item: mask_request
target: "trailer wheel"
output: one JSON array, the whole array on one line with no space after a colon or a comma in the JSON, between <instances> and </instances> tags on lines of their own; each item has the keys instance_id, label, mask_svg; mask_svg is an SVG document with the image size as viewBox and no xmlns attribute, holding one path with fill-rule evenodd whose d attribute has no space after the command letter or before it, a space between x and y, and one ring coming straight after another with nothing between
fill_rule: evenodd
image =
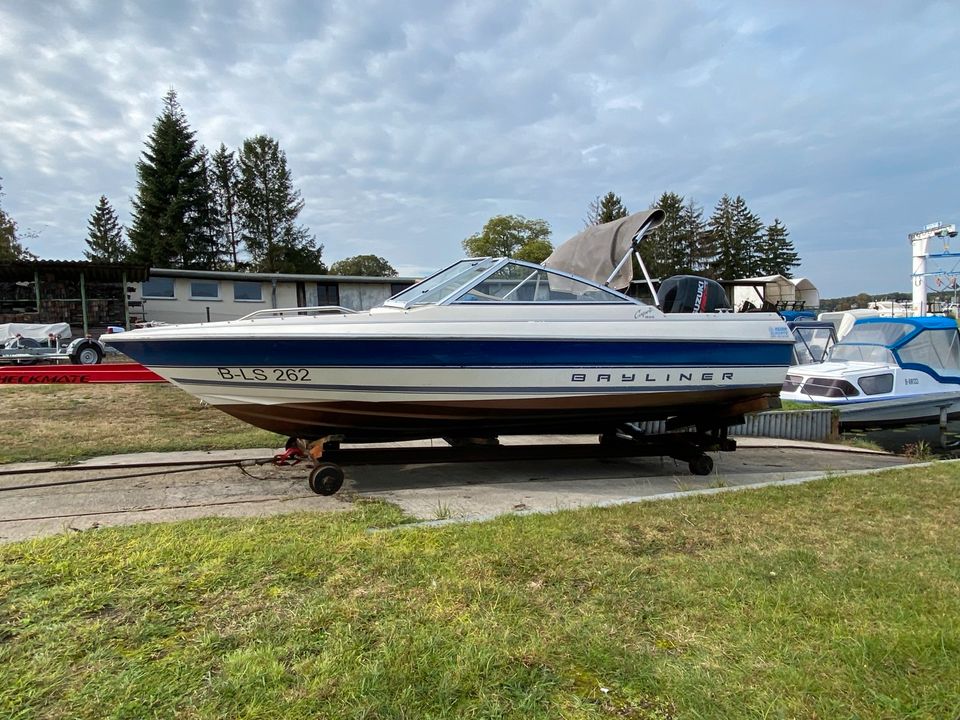
<instances>
[{"instance_id":1,"label":"trailer wheel","mask_svg":"<svg viewBox=\"0 0 960 720\"><path fill-rule=\"evenodd\" d=\"M344 474L341 468L332 464L321 464L311 470L308 481L310 489L316 494L328 496L334 494L341 488L344 481Z\"/></svg>"},{"instance_id":2,"label":"trailer wheel","mask_svg":"<svg viewBox=\"0 0 960 720\"><path fill-rule=\"evenodd\" d=\"M709 455L703 454L691 459L688 464L689 469L692 474L703 476L708 475L712 472L714 464L712 459Z\"/></svg>"},{"instance_id":3,"label":"trailer wheel","mask_svg":"<svg viewBox=\"0 0 960 720\"><path fill-rule=\"evenodd\" d=\"M93 365L101 363L103 356L102 350L95 343L87 343L80 346L78 350L71 356L71 360L76 364L87 365Z\"/></svg>"}]
</instances>

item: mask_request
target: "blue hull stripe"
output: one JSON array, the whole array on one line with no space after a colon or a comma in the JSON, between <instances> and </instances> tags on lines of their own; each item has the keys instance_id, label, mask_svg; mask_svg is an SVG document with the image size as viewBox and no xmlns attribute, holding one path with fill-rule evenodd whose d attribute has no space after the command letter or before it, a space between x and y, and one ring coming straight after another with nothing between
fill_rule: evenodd
<instances>
[{"instance_id":1,"label":"blue hull stripe","mask_svg":"<svg viewBox=\"0 0 960 720\"><path fill-rule=\"evenodd\" d=\"M236 339L133 341L116 342L116 349L148 367L488 367L661 367L789 366L793 344L781 342L614 340L512 340L492 339L336 338L330 339L309 338L305 339Z\"/></svg>"}]
</instances>

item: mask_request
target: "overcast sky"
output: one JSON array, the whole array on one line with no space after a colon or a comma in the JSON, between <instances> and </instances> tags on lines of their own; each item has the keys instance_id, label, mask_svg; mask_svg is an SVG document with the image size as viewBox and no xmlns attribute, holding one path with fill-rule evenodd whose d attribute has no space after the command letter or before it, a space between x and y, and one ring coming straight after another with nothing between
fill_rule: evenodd
<instances>
[{"instance_id":1,"label":"overcast sky","mask_svg":"<svg viewBox=\"0 0 960 720\"><path fill-rule=\"evenodd\" d=\"M905 235L935 221L960 223L960 2L807 0L520 1L310 2L293 0L122 2L99 0L0 0L0 167L4 209L24 228L40 232L26 245L43 258L81 259L88 218L104 193L127 225L136 184L135 165L169 88L174 88L200 144L235 148L260 132L278 139L306 203L301 220L323 244L326 263L366 252L386 257L402 274L422 274L461 257L461 241L498 213L547 219L556 245L582 229L590 200L612 189L631 211L643 209L668 189L700 203L708 217L721 194L741 195L766 224L780 217L804 262L797 273L809 277L825 296L910 290L910 248Z\"/></svg>"}]
</instances>

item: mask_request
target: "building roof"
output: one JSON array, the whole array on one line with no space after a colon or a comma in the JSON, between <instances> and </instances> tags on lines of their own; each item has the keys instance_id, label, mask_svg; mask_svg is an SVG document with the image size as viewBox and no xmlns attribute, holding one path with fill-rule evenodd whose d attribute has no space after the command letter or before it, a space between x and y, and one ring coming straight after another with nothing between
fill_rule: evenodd
<instances>
[{"instance_id":1,"label":"building roof","mask_svg":"<svg viewBox=\"0 0 960 720\"><path fill-rule=\"evenodd\" d=\"M8 263L0 263L0 281L12 282L33 281L36 274L42 275L41 279L51 279L61 281L79 281L81 274L87 282L119 283L125 281L142 281L148 278L150 272L147 266L122 263L100 263L84 261L60 260L37 260Z\"/></svg>"},{"instance_id":2,"label":"building roof","mask_svg":"<svg viewBox=\"0 0 960 720\"><path fill-rule=\"evenodd\" d=\"M152 268L148 271L151 277L172 277L220 280L235 280L251 282L269 282L273 281L294 282L326 282L395 284L412 284L417 282L422 278L392 276L388 277L346 276L323 274L300 274L197 270L189 269L163 268Z\"/></svg>"}]
</instances>

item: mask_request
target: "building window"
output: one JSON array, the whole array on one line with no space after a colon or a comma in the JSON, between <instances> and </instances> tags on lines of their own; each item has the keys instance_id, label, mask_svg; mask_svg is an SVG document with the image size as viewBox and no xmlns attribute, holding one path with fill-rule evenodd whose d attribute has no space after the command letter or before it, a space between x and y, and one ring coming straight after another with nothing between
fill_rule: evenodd
<instances>
[{"instance_id":1,"label":"building window","mask_svg":"<svg viewBox=\"0 0 960 720\"><path fill-rule=\"evenodd\" d=\"M391 283L390 288L390 293L391 297L400 293L412 286L412 283Z\"/></svg>"},{"instance_id":2,"label":"building window","mask_svg":"<svg viewBox=\"0 0 960 720\"><path fill-rule=\"evenodd\" d=\"M190 298L204 300L220 300L219 281L193 280L190 284Z\"/></svg>"},{"instance_id":3,"label":"building window","mask_svg":"<svg viewBox=\"0 0 960 720\"><path fill-rule=\"evenodd\" d=\"M339 287L337 283L325 283L321 282L317 284L318 307L327 305L340 306L339 291Z\"/></svg>"},{"instance_id":4,"label":"building window","mask_svg":"<svg viewBox=\"0 0 960 720\"><path fill-rule=\"evenodd\" d=\"M174 288L174 278L162 277L145 280L142 284L142 297L150 299L172 299L175 297Z\"/></svg>"},{"instance_id":5,"label":"building window","mask_svg":"<svg viewBox=\"0 0 960 720\"><path fill-rule=\"evenodd\" d=\"M240 281L234 281L233 286L234 300L241 302L262 302L262 284L258 282Z\"/></svg>"}]
</instances>

